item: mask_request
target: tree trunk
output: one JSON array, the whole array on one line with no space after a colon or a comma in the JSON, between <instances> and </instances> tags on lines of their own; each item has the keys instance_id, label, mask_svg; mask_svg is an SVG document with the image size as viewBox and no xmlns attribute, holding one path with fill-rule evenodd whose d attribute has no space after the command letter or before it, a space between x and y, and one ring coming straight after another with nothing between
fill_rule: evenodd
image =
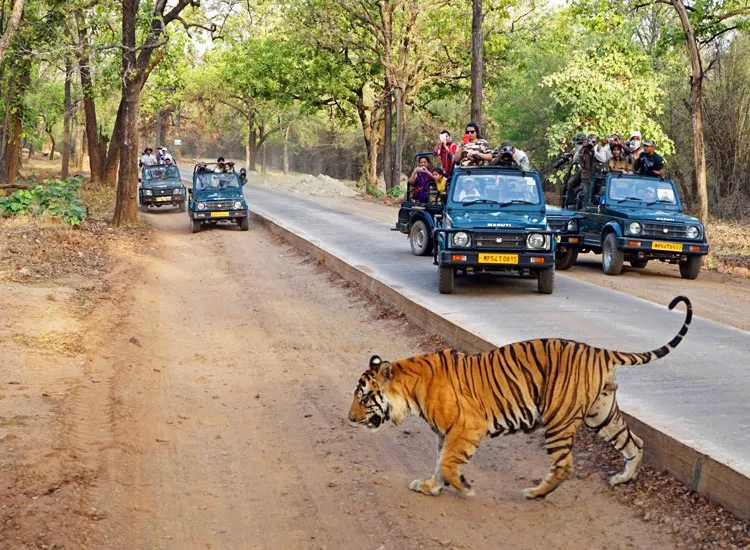
<instances>
[{"instance_id":1,"label":"tree trunk","mask_svg":"<svg viewBox=\"0 0 750 550\"><path fill-rule=\"evenodd\" d=\"M118 148L120 159L117 185L115 211L112 223L117 226L137 221L137 143L138 135L137 130L138 102L141 88L138 76L135 48L136 40L136 17L139 0L122 0L122 77L123 87L116 125L121 121L121 141L115 141L114 133L110 150L110 157L114 157L114 150Z\"/></svg>"},{"instance_id":2,"label":"tree trunk","mask_svg":"<svg viewBox=\"0 0 750 550\"><path fill-rule=\"evenodd\" d=\"M14 183L18 176L21 165L22 125L21 118L21 108L17 103L24 95L30 80L31 60L30 56L24 56L10 73L10 78L15 81L15 88L13 97L9 98L8 108L6 110L6 122L7 126L5 146L0 164L4 164L4 171L0 165L0 183Z\"/></svg>"},{"instance_id":3,"label":"tree trunk","mask_svg":"<svg viewBox=\"0 0 750 550\"><path fill-rule=\"evenodd\" d=\"M21 164L21 134L22 130L20 113L15 111L9 117L9 129L8 138L5 149L5 182L0 181L0 183L14 183L18 176Z\"/></svg>"},{"instance_id":4,"label":"tree trunk","mask_svg":"<svg viewBox=\"0 0 750 550\"><path fill-rule=\"evenodd\" d=\"M396 130L396 139L394 161L393 180L392 185L396 186L400 184L402 173L402 162L405 134L405 99L403 91L398 87L394 88L395 94L397 114Z\"/></svg>"},{"instance_id":5,"label":"tree trunk","mask_svg":"<svg viewBox=\"0 0 750 550\"><path fill-rule=\"evenodd\" d=\"M54 159L54 155L56 151L56 142L51 132L47 132L50 139L51 145L51 149L49 155L49 159L53 161ZM32 146L29 146L29 156L28 158L30 159L32 155Z\"/></svg>"},{"instance_id":6,"label":"tree trunk","mask_svg":"<svg viewBox=\"0 0 750 550\"><path fill-rule=\"evenodd\" d=\"M125 94L123 89L123 95L120 104L107 154L101 157L106 160L103 170L101 181L104 185L113 186L117 179L122 149L121 145L124 139L124 127L126 123ZM137 133L136 131L134 145L137 149ZM106 146L106 142L102 142L102 146ZM137 92L138 96L140 95L140 88Z\"/></svg>"},{"instance_id":7,"label":"tree trunk","mask_svg":"<svg viewBox=\"0 0 750 550\"><path fill-rule=\"evenodd\" d=\"M9 45L16 32L24 11L25 0L15 0L10 16L4 31L0 38L0 65L2 63Z\"/></svg>"},{"instance_id":8,"label":"tree trunk","mask_svg":"<svg viewBox=\"0 0 750 550\"><path fill-rule=\"evenodd\" d=\"M72 159L72 167L76 170L83 170L84 151L86 150L85 141L85 126L80 122L79 117L73 117L73 132L75 136L75 144L74 153Z\"/></svg>"},{"instance_id":9,"label":"tree trunk","mask_svg":"<svg viewBox=\"0 0 750 550\"><path fill-rule=\"evenodd\" d=\"M176 140L181 140L181 106L178 104L177 109L175 116L175 131L174 135ZM175 161L179 160L181 157L181 145L174 145L174 150L172 154Z\"/></svg>"},{"instance_id":10,"label":"tree trunk","mask_svg":"<svg viewBox=\"0 0 750 550\"><path fill-rule=\"evenodd\" d=\"M254 170L253 146L254 136L254 114L252 113L247 116L248 132L248 136L246 145L245 164L248 171Z\"/></svg>"},{"instance_id":11,"label":"tree trunk","mask_svg":"<svg viewBox=\"0 0 750 550\"><path fill-rule=\"evenodd\" d=\"M82 90L87 144L90 172L91 184L101 184L103 171L103 159L99 142L99 131L94 96L93 81L91 75L88 47L88 38L84 19L80 14L76 14L76 23L78 27L79 45L76 55Z\"/></svg>"},{"instance_id":12,"label":"tree trunk","mask_svg":"<svg viewBox=\"0 0 750 550\"><path fill-rule=\"evenodd\" d=\"M67 178L69 174L70 159L71 153L71 121L73 114L73 109L71 97L72 63L66 55L65 71L64 94L64 113L63 136L62 164L61 177L63 180Z\"/></svg>"},{"instance_id":13,"label":"tree trunk","mask_svg":"<svg viewBox=\"0 0 750 550\"><path fill-rule=\"evenodd\" d=\"M378 182L377 171L377 164L379 144L379 140L376 135L372 135L370 142L369 160L367 178L369 186L374 189L377 189Z\"/></svg>"},{"instance_id":14,"label":"tree trunk","mask_svg":"<svg viewBox=\"0 0 750 550\"><path fill-rule=\"evenodd\" d=\"M482 128L483 77L483 72L484 68L483 59L483 40L482 25L483 21L482 0L472 0L473 4L472 17L472 50L471 73L471 120L475 122Z\"/></svg>"},{"instance_id":15,"label":"tree trunk","mask_svg":"<svg viewBox=\"0 0 750 550\"><path fill-rule=\"evenodd\" d=\"M291 124L290 120L286 125L284 130L283 149L283 170L284 174L289 174L289 164L288 145L289 135Z\"/></svg>"},{"instance_id":16,"label":"tree trunk","mask_svg":"<svg viewBox=\"0 0 750 550\"><path fill-rule=\"evenodd\" d=\"M383 150L383 173L387 192L394 186L393 177L393 155L392 132L392 94L389 80L386 77L385 88L384 113L384 127Z\"/></svg>"},{"instance_id":17,"label":"tree trunk","mask_svg":"<svg viewBox=\"0 0 750 550\"><path fill-rule=\"evenodd\" d=\"M702 87L703 77L702 62L693 28L688 16L687 10L682 0L672 0L672 4L678 13L686 39L691 61L691 96L690 100L691 116L693 129L696 182L700 205L700 219L704 225L708 222L709 214L704 137L702 110Z\"/></svg>"}]
</instances>

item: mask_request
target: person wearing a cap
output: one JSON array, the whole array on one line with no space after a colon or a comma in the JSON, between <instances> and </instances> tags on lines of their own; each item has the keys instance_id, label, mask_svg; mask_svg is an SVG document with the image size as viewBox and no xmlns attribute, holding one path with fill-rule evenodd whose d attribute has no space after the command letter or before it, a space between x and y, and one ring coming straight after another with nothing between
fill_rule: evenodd
<instances>
[{"instance_id":1,"label":"person wearing a cap","mask_svg":"<svg viewBox=\"0 0 750 550\"><path fill-rule=\"evenodd\" d=\"M655 141L648 139L643 142L644 149L637 159L634 166L635 173L646 176L657 177L663 177L664 173L664 163L663 159L659 154L655 152Z\"/></svg>"},{"instance_id":2,"label":"person wearing a cap","mask_svg":"<svg viewBox=\"0 0 750 550\"><path fill-rule=\"evenodd\" d=\"M641 146L642 140L642 134L638 131L634 131L630 133L630 137L626 145L625 151L629 157L631 163L634 163L643 151Z\"/></svg>"},{"instance_id":3,"label":"person wearing a cap","mask_svg":"<svg viewBox=\"0 0 750 550\"><path fill-rule=\"evenodd\" d=\"M501 144L500 148L496 149L493 153L495 155L495 159L493 159L492 164L498 164L500 163L495 161L504 153L510 153L514 165L518 168L524 171L530 171L531 169L530 162L526 153L523 151L514 147L513 141L506 141Z\"/></svg>"},{"instance_id":4,"label":"person wearing a cap","mask_svg":"<svg viewBox=\"0 0 750 550\"><path fill-rule=\"evenodd\" d=\"M146 147L143 151L143 153L139 160L139 167L152 165L157 163L156 158L152 153L152 149L150 147Z\"/></svg>"}]
</instances>

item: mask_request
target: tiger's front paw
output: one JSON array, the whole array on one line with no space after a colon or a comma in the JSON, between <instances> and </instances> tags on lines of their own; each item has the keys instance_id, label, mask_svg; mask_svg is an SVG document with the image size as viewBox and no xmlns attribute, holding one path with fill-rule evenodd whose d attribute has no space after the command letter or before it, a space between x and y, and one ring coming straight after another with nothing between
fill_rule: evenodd
<instances>
[{"instance_id":1,"label":"tiger's front paw","mask_svg":"<svg viewBox=\"0 0 750 550\"><path fill-rule=\"evenodd\" d=\"M434 477L426 480L419 480L421 479L413 480L409 485L409 489L431 496L439 496L443 487Z\"/></svg>"}]
</instances>

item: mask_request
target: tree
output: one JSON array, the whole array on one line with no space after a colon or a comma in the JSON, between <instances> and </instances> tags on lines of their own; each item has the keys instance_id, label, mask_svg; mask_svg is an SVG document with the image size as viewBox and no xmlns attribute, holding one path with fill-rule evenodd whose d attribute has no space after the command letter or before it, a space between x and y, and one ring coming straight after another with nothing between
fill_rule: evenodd
<instances>
[{"instance_id":1,"label":"tree","mask_svg":"<svg viewBox=\"0 0 750 550\"><path fill-rule=\"evenodd\" d=\"M11 41L14 38L24 12L25 0L16 0L12 4L13 8L9 17L7 23L0 36L0 64L2 64L5 55Z\"/></svg>"},{"instance_id":2,"label":"tree","mask_svg":"<svg viewBox=\"0 0 750 550\"><path fill-rule=\"evenodd\" d=\"M482 111L484 80L484 41L482 32L483 16L482 0L473 0L472 5L472 45L471 68L471 119L482 127Z\"/></svg>"}]
</instances>

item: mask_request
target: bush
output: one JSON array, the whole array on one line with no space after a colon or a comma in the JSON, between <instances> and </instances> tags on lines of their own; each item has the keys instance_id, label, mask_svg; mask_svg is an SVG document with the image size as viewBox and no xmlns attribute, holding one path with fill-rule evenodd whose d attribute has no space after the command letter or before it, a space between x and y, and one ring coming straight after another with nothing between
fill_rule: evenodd
<instances>
[{"instance_id":1,"label":"bush","mask_svg":"<svg viewBox=\"0 0 750 550\"><path fill-rule=\"evenodd\" d=\"M393 186L387 193L390 197L399 198L403 197L406 191L406 185L402 182L400 182L399 185Z\"/></svg>"},{"instance_id":2,"label":"bush","mask_svg":"<svg viewBox=\"0 0 750 550\"><path fill-rule=\"evenodd\" d=\"M21 189L6 197L0 198L0 215L5 216L27 213L40 217L45 215L60 219L69 225L76 226L81 224L86 215L86 211L82 201L78 196L78 191L81 185L81 178L73 177L65 180L53 179L44 179L41 185L33 185L35 180L31 180L32 185L30 189Z\"/></svg>"},{"instance_id":3,"label":"bush","mask_svg":"<svg viewBox=\"0 0 750 550\"><path fill-rule=\"evenodd\" d=\"M367 186L366 189L366 193L378 199L383 197L384 193L377 188L369 186Z\"/></svg>"}]
</instances>

